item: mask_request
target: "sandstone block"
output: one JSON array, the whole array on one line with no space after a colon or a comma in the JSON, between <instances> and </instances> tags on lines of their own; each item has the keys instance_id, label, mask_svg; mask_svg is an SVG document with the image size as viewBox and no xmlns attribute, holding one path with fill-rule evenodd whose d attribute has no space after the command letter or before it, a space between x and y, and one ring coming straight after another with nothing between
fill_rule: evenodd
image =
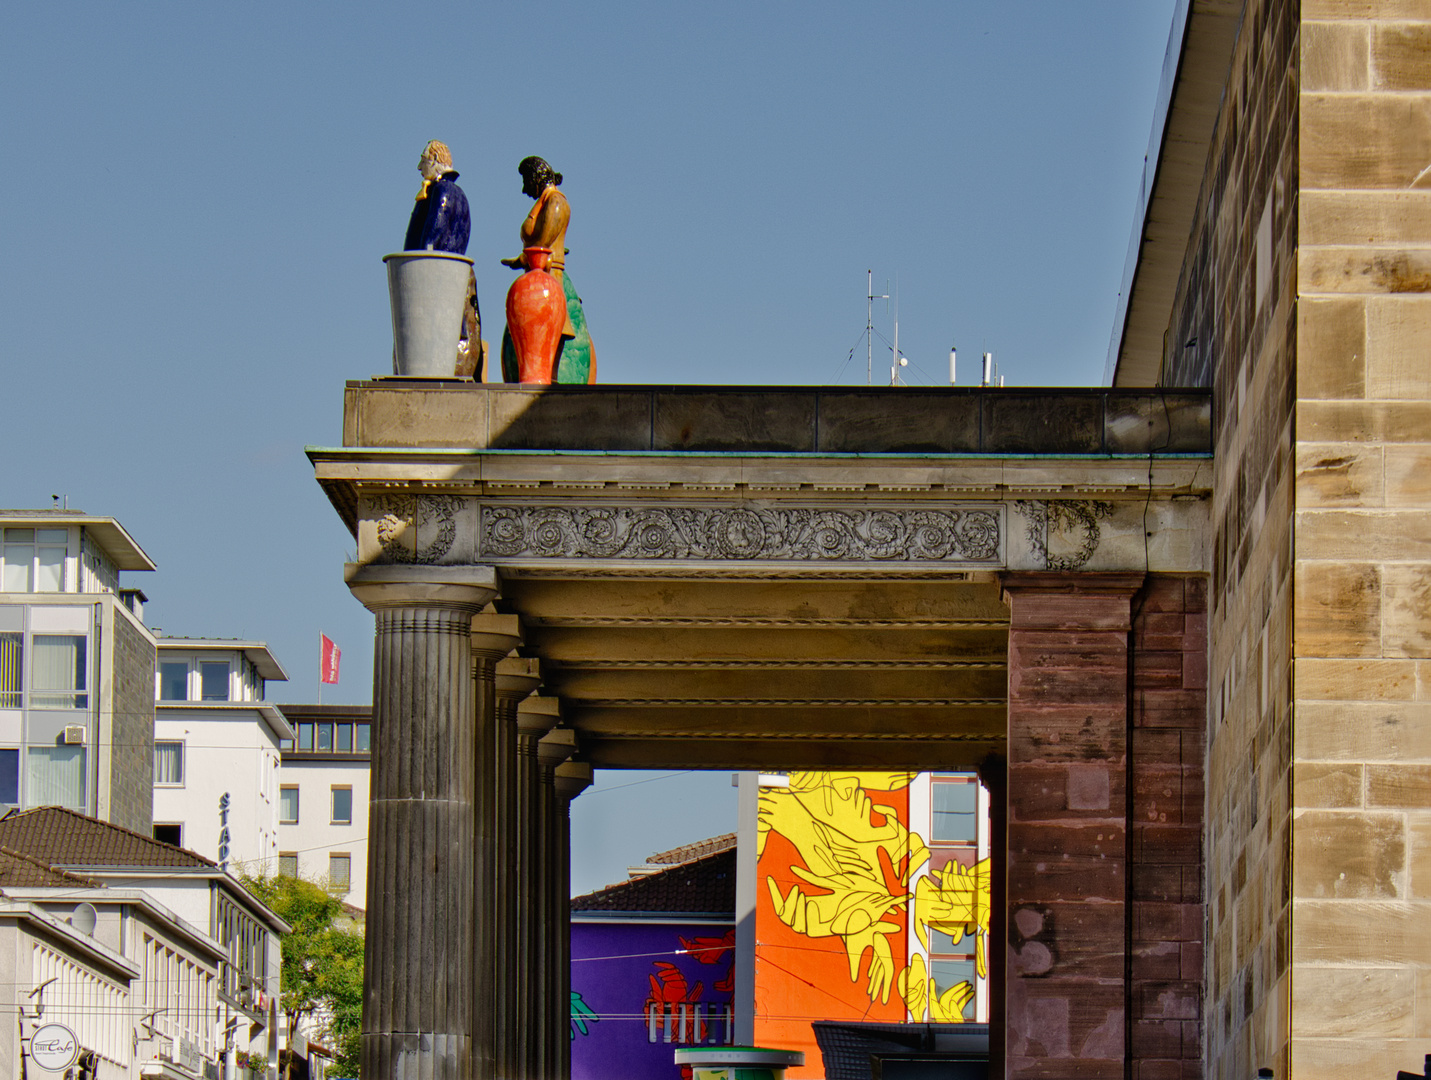
<instances>
[{"instance_id":1,"label":"sandstone block","mask_svg":"<svg viewBox=\"0 0 1431 1080\"><path fill-rule=\"evenodd\" d=\"M1293 768L1293 803L1298 809L1315 808L1359 808L1363 801L1363 764L1351 762L1318 763L1314 762L1298 762Z\"/></svg>"},{"instance_id":2,"label":"sandstone block","mask_svg":"<svg viewBox=\"0 0 1431 1080\"><path fill-rule=\"evenodd\" d=\"M1299 196L1299 238L1303 246L1338 245L1384 245L1396 247L1417 247L1431 243L1431 190L1342 192L1333 190L1311 191L1304 189Z\"/></svg>"},{"instance_id":3,"label":"sandstone block","mask_svg":"<svg viewBox=\"0 0 1431 1080\"><path fill-rule=\"evenodd\" d=\"M1352 1030L1365 1037L1376 1036L1387 1037L1406 1036L1414 1033L1415 1005L1413 972L1408 968L1298 966L1293 969L1292 982L1293 1009L1298 1037L1337 1036Z\"/></svg>"},{"instance_id":4,"label":"sandstone block","mask_svg":"<svg viewBox=\"0 0 1431 1080\"><path fill-rule=\"evenodd\" d=\"M1304 658L1295 660L1295 691L1299 700L1415 700L1417 681L1416 662L1407 660L1347 659Z\"/></svg>"},{"instance_id":5,"label":"sandstone block","mask_svg":"<svg viewBox=\"0 0 1431 1080\"><path fill-rule=\"evenodd\" d=\"M1431 296L1377 298L1368 303L1366 317L1366 391L1368 397L1386 399L1431 399L1431 367L1426 360L1428 344L1431 340Z\"/></svg>"},{"instance_id":6,"label":"sandstone block","mask_svg":"<svg viewBox=\"0 0 1431 1080\"><path fill-rule=\"evenodd\" d=\"M1389 445L1383 447L1384 467L1384 499L1387 507L1431 507L1431 444L1413 444Z\"/></svg>"},{"instance_id":7,"label":"sandstone block","mask_svg":"<svg viewBox=\"0 0 1431 1080\"><path fill-rule=\"evenodd\" d=\"M1307 22L1302 25L1301 88L1306 92L1364 90L1369 86L1369 26L1363 23Z\"/></svg>"},{"instance_id":8,"label":"sandstone block","mask_svg":"<svg viewBox=\"0 0 1431 1080\"><path fill-rule=\"evenodd\" d=\"M1349 963L1394 966L1405 963L1407 956L1431 956L1431 919L1425 919L1424 905L1393 901L1296 899L1293 906L1296 931L1293 946L1295 964Z\"/></svg>"},{"instance_id":9,"label":"sandstone block","mask_svg":"<svg viewBox=\"0 0 1431 1080\"><path fill-rule=\"evenodd\" d=\"M1402 764L1398 765L1368 764L1366 768L1367 780L1367 807L1431 809L1431 764L1423 765Z\"/></svg>"},{"instance_id":10,"label":"sandstone block","mask_svg":"<svg viewBox=\"0 0 1431 1080\"><path fill-rule=\"evenodd\" d=\"M1294 655L1335 657L1380 656L1380 568L1368 563L1315 562L1298 561L1295 571L1295 594Z\"/></svg>"},{"instance_id":11,"label":"sandstone block","mask_svg":"<svg viewBox=\"0 0 1431 1080\"><path fill-rule=\"evenodd\" d=\"M1307 398L1353 398L1362 396L1365 384L1366 329L1364 301L1361 297L1306 298L1298 304L1297 356L1297 385L1299 397Z\"/></svg>"},{"instance_id":12,"label":"sandstone block","mask_svg":"<svg viewBox=\"0 0 1431 1080\"><path fill-rule=\"evenodd\" d=\"M1375 24L1370 37L1371 84L1378 89L1401 91L1425 90L1431 87L1431 23L1400 22Z\"/></svg>"},{"instance_id":13,"label":"sandstone block","mask_svg":"<svg viewBox=\"0 0 1431 1080\"><path fill-rule=\"evenodd\" d=\"M1389 563L1382 567L1382 641L1384 655L1404 657L1431 657L1431 605L1431 562L1421 563Z\"/></svg>"},{"instance_id":14,"label":"sandstone block","mask_svg":"<svg viewBox=\"0 0 1431 1080\"><path fill-rule=\"evenodd\" d=\"M1294 870L1294 896L1321 899L1395 899L1401 897L1406 860L1406 840L1402 817L1397 814L1310 810L1298 815L1293 830Z\"/></svg>"},{"instance_id":15,"label":"sandstone block","mask_svg":"<svg viewBox=\"0 0 1431 1080\"><path fill-rule=\"evenodd\" d=\"M1350 443L1298 443L1296 450L1296 502L1299 509L1334 507L1380 507L1384 501L1383 472L1383 447Z\"/></svg>"},{"instance_id":16,"label":"sandstone block","mask_svg":"<svg viewBox=\"0 0 1431 1080\"><path fill-rule=\"evenodd\" d=\"M1408 817L1410 880L1409 896L1418 900L1431 900L1431 814L1413 811ZM1431 975L1422 989L1426 992L1421 999L1431 1005ZM1427 964L1427 970L1431 970L1431 964ZM1429 954L1421 953L1423 957Z\"/></svg>"},{"instance_id":17,"label":"sandstone block","mask_svg":"<svg viewBox=\"0 0 1431 1080\"><path fill-rule=\"evenodd\" d=\"M1420 95L1329 94L1303 93L1300 97L1300 181L1305 188L1409 188L1431 160L1431 99Z\"/></svg>"},{"instance_id":18,"label":"sandstone block","mask_svg":"<svg viewBox=\"0 0 1431 1080\"><path fill-rule=\"evenodd\" d=\"M1431 290L1431 250L1420 247L1378 248L1356 247L1301 247L1298 252L1298 283L1303 293L1425 293Z\"/></svg>"},{"instance_id":19,"label":"sandstone block","mask_svg":"<svg viewBox=\"0 0 1431 1080\"><path fill-rule=\"evenodd\" d=\"M1299 511L1296 516L1297 541L1296 553L1299 560L1351 559L1356 560L1396 560L1419 559L1431 562L1431 511L1410 508L1391 510L1315 510Z\"/></svg>"},{"instance_id":20,"label":"sandstone block","mask_svg":"<svg viewBox=\"0 0 1431 1080\"><path fill-rule=\"evenodd\" d=\"M1293 753L1298 760L1345 761L1431 761L1431 704L1416 702L1393 702L1375 703L1341 702L1335 703L1303 702L1297 704Z\"/></svg>"},{"instance_id":21,"label":"sandstone block","mask_svg":"<svg viewBox=\"0 0 1431 1080\"><path fill-rule=\"evenodd\" d=\"M1297 407L1297 426L1300 437L1313 442L1357 442L1424 443L1431 428L1431 402L1409 401L1299 401Z\"/></svg>"}]
</instances>

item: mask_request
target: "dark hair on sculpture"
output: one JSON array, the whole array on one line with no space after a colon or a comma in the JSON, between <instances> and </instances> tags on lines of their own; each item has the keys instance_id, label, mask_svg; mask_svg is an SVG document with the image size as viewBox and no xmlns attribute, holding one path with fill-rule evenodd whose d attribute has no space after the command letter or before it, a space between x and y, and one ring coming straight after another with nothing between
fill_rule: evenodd
<instances>
[{"instance_id":1,"label":"dark hair on sculpture","mask_svg":"<svg viewBox=\"0 0 1431 1080\"><path fill-rule=\"evenodd\" d=\"M538 187L544 187L549 184L560 186L562 182L562 174L554 170L547 161L537 156L528 156L519 163L518 171L525 178L529 178L536 181Z\"/></svg>"}]
</instances>

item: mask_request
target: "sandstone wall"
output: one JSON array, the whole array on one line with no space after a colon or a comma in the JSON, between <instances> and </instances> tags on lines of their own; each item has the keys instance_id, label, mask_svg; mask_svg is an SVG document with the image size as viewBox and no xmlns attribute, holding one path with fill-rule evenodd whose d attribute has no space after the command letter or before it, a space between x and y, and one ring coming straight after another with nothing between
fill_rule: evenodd
<instances>
[{"instance_id":1,"label":"sandstone wall","mask_svg":"<svg viewBox=\"0 0 1431 1080\"><path fill-rule=\"evenodd\" d=\"M1420 1072L1424 1054L1431 1052L1431 295L1431 2L1406 0L1303 0L1301 45L1299 314L1296 351L1294 870L1292 1017L1294 1073L1298 1080Z\"/></svg>"},{"instance_id":2,"label":"sandstone wall","mask_svg":"<svg viewBox=\"0 0 1431 1080\"><path fill-rule=\"evenodd\" d=\"M1248 0L1207 167L1164 354L1163 384L1212 386L1217 433L1213 508L1214 568L1209 597L1209 678L1207 798L1204 831L1208 919L1203 1038L1207 1077L1243 1080L1264 1065L1287 1077L1290 1032L1291 666L1294 352L1297 332L1295 260L1297 238L1299 11L1297 0Z\"/></svg>"}]
</instances>

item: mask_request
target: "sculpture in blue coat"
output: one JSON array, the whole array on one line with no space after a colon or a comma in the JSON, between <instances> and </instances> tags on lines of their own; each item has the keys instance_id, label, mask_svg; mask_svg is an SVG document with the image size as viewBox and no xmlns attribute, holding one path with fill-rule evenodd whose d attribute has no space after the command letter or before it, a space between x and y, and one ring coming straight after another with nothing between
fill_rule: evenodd
<instances>
[{"instance_id":1,"label":"sculpture in blue coat","mask_svg":"<svg viewBox=\"0 0 1431 1080\"><path fill-rule=\"evenodd\" d=\"M404 242L404 250L431 250L465 255L470 233L470 212L465 194L455 182L459 174L453 169L450 149L443 143L434 139L426 145L419 163L424 184L417 195Z\"/></svg>"},{"instance_id":2,"label":"sculpture in blue coat","mask_svg":"<svg viewBox=\"0 0 1431 1080\"><path fill-rule=\"evenodd\" d=\"M404 241L404 250L427 250L465 255L470 235L470 213L467 198L456 182L459 174L453 169L450 149L442 141L432 140L425 147L418 166L423 179L423 185L416 198ZM469 275L468 296L454 374L474 377L480 381L484 378L486 346L481 340L480 310L476 294L475 277Z\"/></svg>"}]
</instances>

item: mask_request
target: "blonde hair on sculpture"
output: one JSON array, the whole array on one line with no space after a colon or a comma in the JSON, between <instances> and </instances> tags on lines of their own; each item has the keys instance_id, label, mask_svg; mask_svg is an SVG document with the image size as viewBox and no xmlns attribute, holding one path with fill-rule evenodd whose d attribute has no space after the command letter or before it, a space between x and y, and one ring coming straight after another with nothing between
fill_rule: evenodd
<instances>
[{"instance_id":1,"label":"blonde hair on sculpture","mask_svg":"<svg viewBox=\"0 0 1431 1080\"><path fill-rule=\"evenodd\" d=\"M416 198L420 200L426 196L430 184L447 172L453 171L451 151L446 144L438 140L432 140L427 143L419 162L419 170L423 177L423 184Z\"/></svg>"}]
</instances>

